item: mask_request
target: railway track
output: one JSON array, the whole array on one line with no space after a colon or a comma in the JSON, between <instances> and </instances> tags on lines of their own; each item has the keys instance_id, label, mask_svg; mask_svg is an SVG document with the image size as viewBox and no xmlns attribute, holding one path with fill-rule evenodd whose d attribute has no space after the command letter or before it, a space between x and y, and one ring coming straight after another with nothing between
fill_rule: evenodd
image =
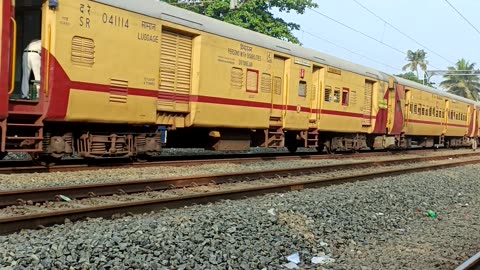
<instances>
[{"instance_id":1,"label":"railway track","mask_svg":"<svg viewBox=\"0 0 480 270\"><path fill-rule=\"evenodd\" d=\"M480 252L479 252L473 256L466 261L455 269L456 270L480 270Z\"/></svg>"},{"instance_id":2,"label":"railway track","mask_svg":"<svg viewBox=\"0 0 480 270\"><path fill-rule=\"evenodd\" d=\"M377 152L343 153L331 155L307 152L294 154L286 153L237 154L215 155L181 156L174 156L160 157L153 161L147 162L133 162L129 160L122 159L104 160L100 159L93 163L85 163L85 160L79 159L63 160L57 165L48 167L35 165L30 161L26 160L16 161L0 161L0 174L38 173L65 172L88 170L94 170L118 168L136 168L166 166L185 166L206 164L227 163L237 163L263 161L277 161L300 160L340 159L361 157L384 156L399 154L427 154L432 149L424 149L420 150L412 150L397 152ZM437 151L450 151L442 149Z\"/></svg>"},{"instance_id":3,"label":"railway track","mask_svg":"<svg viewBox=\"0 0 480 270\"><path fill-rule=\"evenodd\" d=\"M281 170L263 171L243 173L157 179L90 185L2 192L0 194L0 203L3 208L0 212L0 234L7 234L23 229L31 229L54 224L63 223L66 219L77 220L89 217L102 217L109 218L116 215L128 213L142 213L166 207L171 208L216 201L224 199L236 199L276 192L282 192L362 180L385 176L394 175L480 163L480 157L475 153L440 156L407 158L384 160L376 162L362 162Z\"/></svg>"}]
</instances>

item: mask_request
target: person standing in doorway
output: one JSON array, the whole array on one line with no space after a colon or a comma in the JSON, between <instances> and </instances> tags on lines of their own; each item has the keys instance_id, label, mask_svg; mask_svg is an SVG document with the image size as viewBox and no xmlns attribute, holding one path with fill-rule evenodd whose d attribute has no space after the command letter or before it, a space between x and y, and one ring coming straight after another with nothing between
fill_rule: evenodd
<instances>
[{"instance_id":1,"label":"person standing in doorway","mask_svg":"<svg viewBox=\"0 0 480 270\"><path fill-rule=\"evenodd\" d=\"M23 63L22 68L23 72L22 83L22 99L30 99L29 86L29 80L32 71L35 79L36 80L40 81L41 77L40 73L41 61L41 40L34 40L26 47L23 53Z\"/></svg>"}]
</instances>

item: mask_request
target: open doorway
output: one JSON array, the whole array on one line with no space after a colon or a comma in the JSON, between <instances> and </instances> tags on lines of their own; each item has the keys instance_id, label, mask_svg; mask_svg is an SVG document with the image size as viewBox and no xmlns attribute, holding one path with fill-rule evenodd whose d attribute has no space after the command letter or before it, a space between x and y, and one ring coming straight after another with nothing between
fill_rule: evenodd
<instances>
[{"instance_id":1,"label":"open doorway","mask_svg":"<svg viewBox=\"0 0 480 270\"><path fill-rule=\"evenodd\" d=\"M27 100L22 93L22 87L23 71L24 67L23 58L26 48L32 41L41 39L42 11L41 9L43 0L15 0L15 19L17 23L17 42L15 59L16 63L15 78L15 89L10 98L14 100ZM33 70L29 74L28 82L29 98L27 99L34 101L38 99L38 92L39 82L37 77L36 81ZM28 53L36 53L32 51Z\"/></svg>"}]
</instances>

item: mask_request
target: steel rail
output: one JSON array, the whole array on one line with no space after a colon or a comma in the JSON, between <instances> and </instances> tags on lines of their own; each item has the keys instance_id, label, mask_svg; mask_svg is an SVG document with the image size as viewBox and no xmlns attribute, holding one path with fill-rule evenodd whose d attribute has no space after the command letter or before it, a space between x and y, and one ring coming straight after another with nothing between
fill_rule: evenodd
<instances>
[{"instance_id":1,"label":"steel rail","mask_svg":"<svg viewBox=\"0 0 480 270\"><path fill-rule=\"evenodd\" d=\"M188 176L165 178L146 179L142 180L113 182L107 183L53 187L20 190L0 191L0 207L4 207L12 205L26 203L30 201L30 203L58 200L61 195L76 199L80 199L95 196L106 196L116 194L126 194L150 191L156 191L177 188L188 187L194 185L207 185L213 183L220 184L248 180L250 181L265 178L295 176L329 172L333 171L358 169L366 167L396 165L404 163L411 163L432 160L442 160L455 157L455 158L476 155L476 153L465 153L461 154L395 159L382 160L374 162L370 161L346 163L329 165L311 166L283 169L221 174L197 176Z\"/></svg>"},{"instance_id":2,"label":"steel rail","mask_svg":"<svg viewBox=\"0 0 480 270\"><path fill-rule=\"evenodd\" d=\"M397 175L430 170L447 168L480 163L480 159L472 159L470 160L456 161L440 164L431 164L431 165L397 169L357 174L332 178L307 180L290 183L286 183L214 192L158 199L153 199L124 203L118 203L74 209L55 211L44 213L8 217L0 219L0 234L6 234L15 232L24 229L32 229L55 224L61 224L67 219L74 221L80 220L88 217L93 218L101 217L106 218L110 218L116 215L128 213L143 213L164 208L176 208L196 204L202 204L227 199L239 199L271 193L299 190L349 182L362 181L374 178Z\"/></svg>"},{"instance_id":3,"label":"steel rail","mask_svg":"<svg viewBox=\"0 0 480 270\"><path fill-rule=\"evenodd\" d=\"M456 268L455 270L480 270L480 252L479 252L473 256Z\"/></svg>"},{"instance_id":4,"label":"steel rail","mask_svg":"<svg viewBox=\"0 0 480 270\"><path fill-rule=\"evenodd\" d=\"M166 166L184 166L206 164L229 163L251 162L262 161L280 161L297 160L346 159L350 158L378 156L385 156L399 154L415 154L420 153L424 154L432 149L412 150L397 152L373 152L345 153L330 155L318 153L299 153L294 155L287 153L246 154L209 155L189 156L188 158L175 156L160 157L167 160L158 160L147 162L126 162L122 159L109 161L99 160L97 162L88 164L83 163L75 164L85 160L62 160L62 162L54 166L47 167L33 165L32 161L0 161L0 174L38 173L63 172L123 168L136 168Z\"/></svg>"}]
</instances>

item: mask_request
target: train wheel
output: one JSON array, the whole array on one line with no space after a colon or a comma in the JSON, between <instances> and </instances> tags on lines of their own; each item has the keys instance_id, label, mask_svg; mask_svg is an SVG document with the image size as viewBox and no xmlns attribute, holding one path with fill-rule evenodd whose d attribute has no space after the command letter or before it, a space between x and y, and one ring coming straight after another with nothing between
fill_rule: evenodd
<instances>
[{"instance_id":1,"label":"train wheel","mask_svg":"<svg viewBox=\"0 0 480 270\"><path fill-rule=\"evenodd\" d=\"M291 153L295 153L297 151L298 147L297 145L291 145L287 146L288 151Z\"/></svg>"},{"instance_id":2,"label":"train wheel","mask_svg":"<svg viewBox=\"0 0 480 270\"><path fill-rule=\"evenodd\" d=\"M141 155L137 155L133 157L132 156L132 161L137 162L144 163L150 161L151 157L150 155L144 154L139 154Z\"/></svg>"},{"instance_id":3,"label":"train wheel","mask_svg":"<svg viewBox=\"0 0 480 270\"><path fill-rule=\"evenodd\" d=\"M335 150L331 148L331 143L332 142L328 141L324 143L325 149L328 154L334 154L335 152Z\"/></svg>"},{"instance_id":4,"label":"train wheel","mask_svg":"<svg viewBox=\"0 0 480 270\"><path fill-rule=\"evenodd\" d=\"M44 167L54 166L60 159L61 161L62 156L58 157L54 156L41 154L35 153L31 153L30 155L34 164L35 164L38 166L46 166Z\"/></svg>"},{"instance_id":5,"label":"train wheel","mask_svg":"<svg viewBox=\"0 0 480 270\"><path fill-rule=\"evenodd\" d=\"M475 151L476 151L477 147L477 141L475 138L472 143L472 150Z\"/></svg>"}]
</instances>

